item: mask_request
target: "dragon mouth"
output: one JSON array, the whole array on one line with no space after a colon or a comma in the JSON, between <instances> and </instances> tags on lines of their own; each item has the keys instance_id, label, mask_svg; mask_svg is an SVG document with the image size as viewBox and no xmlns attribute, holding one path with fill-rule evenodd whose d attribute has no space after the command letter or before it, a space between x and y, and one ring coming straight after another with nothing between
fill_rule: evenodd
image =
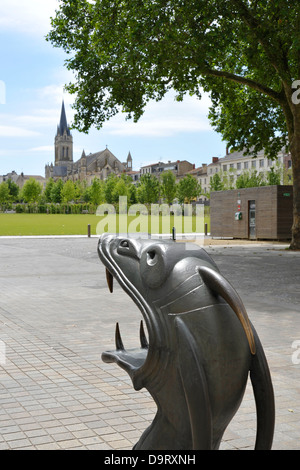
<instances>
[{"instance_id":1,"label":"dragon mouth","mask_svg":"<svg viewBox=\"0 0 300 470\"><path fill-rule=\"evenodd\" d=\"M108 351L103 353L102 356L103 361L109 363L114 362L127 371L132 378L137 369L142 367L145 362L148 353L149 345L144 329L143 320L141 320L140 325L140 340L141 348L127 349L124 346L120 331L119 322L116 323L115 334L115 341L116 351ZM113 285L114 277L106 267L106 278L108 287L110 292L113 293Z\"/></svg>"},{"instance_id":2,"label":"dragon mouth","mask_svg":"<svg viewBox=\"0 0 300 470\"><path fill-rule=\"evenodd\" d=\"M103 238L99 239L98 252L100 258L106 269L106 279L109 291L113 294L115 279L122 288L133 300L141 312L146 325L149 341L147 339L143 320L141 320L139 332L140 340L140 347L130 349L126 349L121 336L119 323L116 324L115 331L115 345L116 349L112 351L106 351L102 353L102 360L106 363L115 363L127 372L131 378L135 389L140 390L144 385L144 381L151 372L154 366L156 357L155 346L151 348L151 343L155 344L155 340L151 342L151 337L156 336L152 334L153 326L149 319L150 315L150 308L146 301L129 281L113 258L110 252L109 238Z\"/></svg>"}]
</instances>

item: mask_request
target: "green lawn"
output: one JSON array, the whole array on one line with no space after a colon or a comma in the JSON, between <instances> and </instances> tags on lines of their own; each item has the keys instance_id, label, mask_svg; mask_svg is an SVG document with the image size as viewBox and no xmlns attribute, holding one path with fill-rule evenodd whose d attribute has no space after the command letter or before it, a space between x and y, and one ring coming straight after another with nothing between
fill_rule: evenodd
<instances>
[{"instance_id":1,"label":"green lawn","mask_svg":"<svg viewBox=\"0 0 300 470\"><path fill-rule=\"evenodd\" d=\"M55 214L0 214L0 236L19 236L42 235L87 235L89 224L91 227L91 235L99 235L105 231L112 233L126 231L126 226L130 233L135 232L170 233L174 225L178 234L184 231L188 233L196 231L200 232L204 232L204 224L203 219L197 219L197 226L195 217L191 218L187 217L183 218L186 227L182 229L181 218L174 218L174 216L152 219L151 225L151 217L145 216L141 216L124 218L119 220L113 216L106 216L102 217L94 215L84 214L73 215ZM208 232L209 230L209 218L204 222L208 222Z\"/></svg>"},{"instance_id":2,"label":"green lawn","mask_svg":"<svg viewBox=\"0 0 300 470\"><path fill-rule=\"evenodd\" d=\"M0 214L0 236L12 236L47 235L80 235L87 234L87 227L90 223L92 233L96 234L96 226L99 219L94 215L85 215L43 214L22 214Z\"/></svg>"}]
</instances>

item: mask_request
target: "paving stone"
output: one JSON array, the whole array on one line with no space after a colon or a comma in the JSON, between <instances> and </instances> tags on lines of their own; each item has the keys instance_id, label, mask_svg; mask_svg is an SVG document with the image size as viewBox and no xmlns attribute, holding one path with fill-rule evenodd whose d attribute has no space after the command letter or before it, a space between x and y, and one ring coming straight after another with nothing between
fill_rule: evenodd
<instances>
[{"instance_id":1,"label":"paving stone","mask_svg":"<svg viewBox=\"0 0 300 470\"><path fill-rule=\"evenodd\" d=\"M136 346L141 315L129 297L116 284L114 296L110 296L106 286L105 271L97 255L97 238L59 238L33 239L20 238L16 239L0 239L0 258L5 270L0 271L1 294L0 299L0 340L6 344L6 362L0 371L0 449L19 449L130 450L154 418L156 407L147 390L135 391L127 374L114 364L106 364L101 361L101 352L114 347L115 322L119 321L123 339L130 348ZM273 448L277 450L300 450L300 364L292 362L293 341L300 340L300 318L299 314L300 296L300 252L287 252L282 244L271 244L237 246L207 245L206 249L214 259L223 273L239 293L264 346L274 384L276 407L276 424ZM243 403L223 436L221 449L252 449L255 441L256 425L256 410L251 386L247 386Z\"/></svg>"}]
</instances>

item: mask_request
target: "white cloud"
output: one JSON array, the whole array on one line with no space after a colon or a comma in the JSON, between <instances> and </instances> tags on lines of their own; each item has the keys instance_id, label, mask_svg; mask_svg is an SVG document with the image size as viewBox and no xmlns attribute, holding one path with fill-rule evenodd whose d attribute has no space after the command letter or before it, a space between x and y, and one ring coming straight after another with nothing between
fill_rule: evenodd
<instances>
[{"instance_id":1,"label":"white cloud","mask_svg":"<svg viewBox=\"0 0 300 470\"><path fill-rule=\"evenodd\" d=\"M186 96L182 102L175 101L175 94L171 92L159 102L149 102L145 110L144 114L137 123L130 121L125 121L122 114L116 116L105 124L105 128L111 135L128 136L169 137L182 132L186 132L191 133L211 130L207 117L210 101L208 96L205 94L201 100L195 97Z\"/></svg>"},{"instance_id":2,"label":"white cloud","mask_svg":"<svg viewBox=\"0 0 300 470\"><path fill-rule=\"evenodd\" d=\"M190 118L184 119L168 118L166 119L154 119L156 120L146 119L138 123L129 122L116 124L113 122L107 125L107 129L111 135L128 136L148 136L159 137L172 136L181 132L197 132L206 131L211 129L208 123L198 120L188 119Z\"/></svg>"},{"instance_id":3,"label":"white cloud","mask_svg":"<svg viewBox=\"0 0 300 470\"><path fill-rule=\"evenodd\" d=\"M41 147L36 147L29 149L29 151L34 152L52 152L54 147L52 146L39 146Z\"/></svg>"},{"instance_id":4,"label":"white cloud","mask_svg":"<svg viewBox=\"0 0 300 470\"><path fill-rule=\"evenodd\" d=\"M62 100L64 100L66 106L73 104L74 100L74 97L68 93L64 93L64 87L65 83L61 83L55 84L48 85L38 89L36 94L38 99L42 102L47 104L53 107L61 106ZM67 81L67 75L66 73L65 81Z\"/></svg>"},{"instance_id":5,"label":"white cloud","mask_svg":"<svg viewBox=\"0 0 300 470\"><path fill-rule=\"evenodd\" d=\"M24 115L18 116L15 118L15 122L23 126L33 127L37 128L44 127L48 127L49 125L54 126L56 125L58 121L57 114L57 109L55 115L53 114L55 113L50 111L43 113L43 110L39 110L35 113L37 114L28 115Z\"/></svg>"},{"instance_id":6,"label":"white cloud","mask_svg":"<svg viewBox=\"0 0 300 470\"><path fill-rule=\"evenodd\" d=\"M0 7L0 26L2 30L11 30L29 33L32 34L47 34L51 28L50 17L55 15L55 10L58 8L59 4L58 0L1 0Z\"/></svg>"},{"instance_id":7,"label":"white cloud","mask_svg":"<svg viewBox=\"0 0 300 470\"><path fill-rule=\"evenodd\" d=\"M69 105L73 103L73 99L69 94L63 93L63 85L49 85L36 90L34 93L35 98L34 107L30 109L30 114L21 114L17 116L7 116L6 119L13 120L15 124L26 127L38 129L42 128L51 127L55 130L56 126L59 122L62 100L64 100L67 115L68 123L71 124L73 118L74 112Z\"/></svg>"},{"instance_id":8,"label":"white cloud","mask_svg":"<svg viewBox=\"0 0 300 470\"><path fill-rule=\"evenodd\" d=\"M12 126L6 126L0 125L0 136L3 137L15 137L13 138L22 137L32 137L40 135L39 133L31 130L20 127Z\"/></svg>"}]
</instances>

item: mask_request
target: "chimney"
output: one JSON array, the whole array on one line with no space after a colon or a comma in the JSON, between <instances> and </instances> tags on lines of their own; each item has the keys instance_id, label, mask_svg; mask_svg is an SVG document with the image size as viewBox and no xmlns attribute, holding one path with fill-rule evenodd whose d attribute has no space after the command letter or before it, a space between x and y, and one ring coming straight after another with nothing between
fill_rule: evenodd
<instances>
[{"instance_id":1,"label":"chimney","mask_svg":"<svg viewBox=\"0 0 300 470\"><path fill-rule=\"evenodd\" d=\"M212 159L212 163L217 163L219 159L218 157L213 157Z\"/></svg>"}]
</instances>

